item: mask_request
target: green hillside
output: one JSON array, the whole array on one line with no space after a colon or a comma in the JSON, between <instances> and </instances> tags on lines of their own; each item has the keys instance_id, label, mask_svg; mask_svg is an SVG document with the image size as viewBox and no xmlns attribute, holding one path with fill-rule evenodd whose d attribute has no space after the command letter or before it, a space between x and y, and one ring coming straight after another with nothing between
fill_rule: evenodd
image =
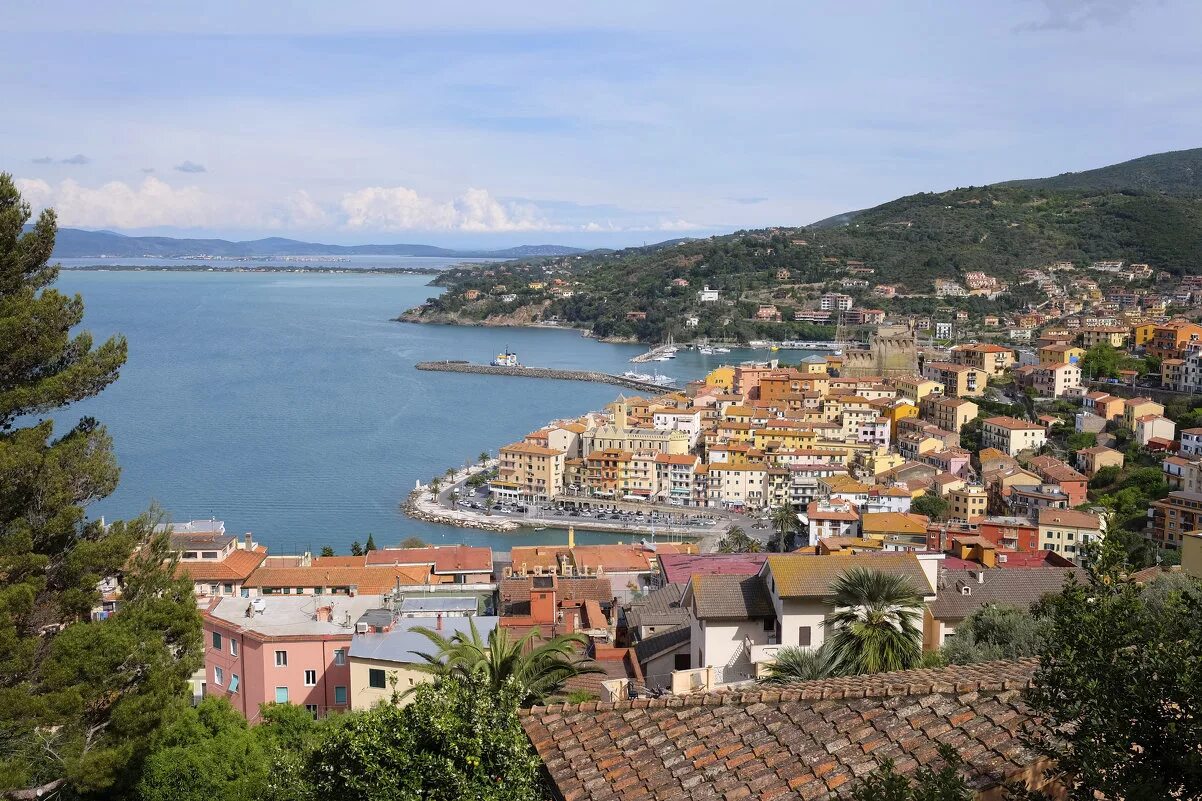
<instances>
[{"instance_id":1,"label":"green hillside","mask_svg":"<svg viewBox=\"0 0 1202 801\"><path fill-rule=\"evenodd\" d=\"M1202 148L1149 155L1106 167L1074 173L1065 173L1054 177L1008 181L998 186L1036 189L1098 191L1136 191L1184 195L1202 195Z\"/></svg>"},{"instance_id":2,"label":"green hillside","mask_svg":"<svg viewBox=\"0 0 1202 801\"><path fill-rule=\"evenodd\" d=\"M863 289L844 290L837 281L848 276L845 262L858 259L874 270L870 282L897 284L902 295L930 294L935 278L959 278L967 271L982 271L1013 284L1022 270L1065 260L1081 265L1108 259L1142 262L1176 275L1202 273L1202 195L1107 189L1088 190L996 185L907 196L859 213L848 224L751 231L654 247L592 253L568 259L538 259L491 267L456 270L439 279L450 291L408 315L408 319L519 324L553 317L597 334L655 341L669 334L727 339L819 338L831 331L792 321L794 309L813 308L822 291L839 290L855 295L859 306L877 306L895 311L927 313L949 302L920 297L882 301ZM1185 187L1183 153L1150 157L1159 167L1160 187ZM1020 291L993 302L971 297L954 302L974 315L1004 311L1025 301ZM1098 171L1108 181L1153 175L1146 159ZM555 276L571 285L571 297L556 297L546 288L528 289L528 284ZM781 312L783 323L753 320L759 304L774 304ZM706 285L721 290L723 303L699 304L697 291ZM498 297L498 284L519 297L505 304ZM476 289L480 297L468 302L463 292ZM1170 182L1167 163L1178 165ZM684 324L688 317L698 317L695 327Z\"/></svg>"}]
</instances>

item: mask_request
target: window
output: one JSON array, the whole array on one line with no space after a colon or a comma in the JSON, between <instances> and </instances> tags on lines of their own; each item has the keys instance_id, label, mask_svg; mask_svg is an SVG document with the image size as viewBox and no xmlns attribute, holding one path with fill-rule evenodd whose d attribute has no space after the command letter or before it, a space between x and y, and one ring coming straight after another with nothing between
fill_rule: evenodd
<instances>
[{"instance_id":1,"label":"window","mask_svg":"<svg viewBox=\"0 0 1202 801\"><path fill-rule=\"evenodd\" d=\"M215 667L214 672L213 679L215 684L219 686L224 683L224 670L220 667Z\"/></svg>"},{"instance_id":2,"label":"window","mask_svg":"<svg viewBox=\"0 0 1202 801\"><path fill-rule=\"evenodd\" d=\"M221 633L214 631L212 634L212 645L214 649L221 649L222 645L221 638Z\"/></svg>"},{"instance_id":3,"label":"window","mask_svg":"<svg viewBox=\"0 0 1202 801\"><path fill-rule=\"evenodd\" d=\"M284 687L276 687L275 692L275 703L289 703L289 692L288 687Z\"/></svg>"},{"instance_id":4,"label":"window","mask_svg":"<svg viewBox=\"0 0 1202 801\"><path fill-rule=\"evenodd\" d=\"M317 674L315 670L304 670L304 682L305 686L315 686L317 682Z\"/></svg>"},{"instance_id":5,"label":"window","mask_svg":"<svg viewBox=\"0 0 1202 801\"><path fill-rule=\"evenodd\" d=\"M381 669L373 669L375 668L369 670L369 685L371 688L382 689L386 688L386 680L385 671Z\"/></svg>"},{"instance_id":6,"label":"window","mask_svg":"<svg viewBox=\"0 0 1202 801\"><path fill-rule=\"evenodd\" d=\"M246 598L250 597L249 589L245 587L241 588L241 597Z\"/></svg>"},{"instance_id":7,"label":"window","mask_svg":"<svg viewBox=\"0 0 1202 801\"><path fill-rule=\"evenodd\" d=\"M811 644L811 640L812 636L811 627L807 626L801 626L798 631L798 646L803 647L809 647Z\"/></svg>"},{"instance_id":8,"label":"window","mask_svg":"<svg viewBox=\"0 0 1202 801\"><path fill-rule=\"evenodd\" d=\"M281 650L277 650L275 653L275 665L278 667L286 667L288 664L287 651Z\"/></svg>"},{"instance_id":9,"label":"window","mask_svg":"<svg viewBox=\"0 0 1202 801\"><path fill-rule=\"evenodd\" d=\"M232 656L238 656L238 644L236 640L230 639L230 652Z\"/></svg>"},{"instance_id":10,"label":"window","mask_svg":"<svg viewBox=\"0 0 1202 801\"><path fill-rule=\"evenodd\" d=\"M294 592L298 595L303 595L304 591L302 587L297 587Z\"/></svg>"},{"instance_id":11,"label":"window","mask_svg":"<svg viewBox=\"0 0 1202 801\"><path fill-rule=\"evenodd\" d=\"M315 587L313 591L315 595L323 595L324 593L324 587Z\"/></svg>"},{"instance_id":12,"label":"window","mask_svg":"<svg viewBox=\"0 0 1202 801\"><path fill-rule=\"evenodd\" d=\"M763 630L767 632L775 631L776 624L775 619L771 618L763 618Z\"/></svg>"},{"instance_id":13,"label":"window","mask_svg":"<svg viewBox=\"0 0 1202 801\"><path fill-rule=\"evenodd\" d=\"M202 551L201 554L201 558L206 559L218 559L218 551Z\"/></svg>"},{"instance_id":14,"label":"window","mask_svg":"<svg viewBox=\"0 0 1202 801\"><path fill-rule=\"evenodd\" d=\"M318 718L318 705L314 704L306 704L305 706L306 710L310 713L315 720Z\"/></svg>"},{"instance_id":15,"label":"window","mask_svg":"<svg viewBox=\"0 0 1202 801\"><path fill-rule=\"evenodd\" d=\"M231 677L228 690L232 694L236 694L239 688L240 680L238 674L231 674Z\"/></svg>"},{"instance_id":16,"label":"window","mask_svg":"<svg viewBox=\"0 0 1202 801\"><path fill-rule=\"evenodd\" d=\"M684 654L678 654L674 655L674 670L690 670L690 655L686 653Z\"/></svg>"},{"instance_id":17,"label":"window","mask_svg":"<svg viewBox=\"0 0 1202 801\"><path fill-rule=\"evenodd\" d=\"M336 649L334 652L334 664L340 666L345 664L345 649Z\"/></svg>"},{"instance_id":18,"label":"window","mask_svg":"<svg viewBox=\"0 0 1202 801\"><path fill-rule=\"evenodd\" d=\"M213 582L210 586L210 595L219 595L219 584Z\"/></svg>"},{"instance_id":19,"label":"window","mask_svg":"<svg viewBox=\"0 0 1202 801\"><path fill-rule=\"evenodd\" d=\"M335 686L335 704L344 705L347 703L347 688L344 686Z\"/></svg>"},{"instance_id":20,"label":"window","mask_svg":"<svg viewBox=\"0 0 1202 801\"><path fill-rule=\"evenodd\" d=\"M227 595L231 595L234 593L233 584L231 583L225 583L223 586L223 594Z\"/></svg>"}]
</instances>

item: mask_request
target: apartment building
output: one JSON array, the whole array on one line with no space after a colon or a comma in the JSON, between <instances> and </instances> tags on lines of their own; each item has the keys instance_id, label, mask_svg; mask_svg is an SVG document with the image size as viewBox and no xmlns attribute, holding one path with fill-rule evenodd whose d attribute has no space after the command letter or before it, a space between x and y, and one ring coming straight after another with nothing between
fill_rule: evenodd
<instances>
[{"instance_id":1,"label":"apartment building","mask_svg":"<svg viewBox=\"0 0 1202 801\"><path fill-rule=\"evenodd\" d=\"M159 532L170 530L170 547L180 556L175 570L178 577L186 577L192 582L195 595L199 598L226 596L247 596L244 583L263 562L267 553L266 548L253 542L250 533L241 539L225 532L224 522L214 520L195 520L179 524L161 524L155 528Z\"/></svg>"},{"instance_id":2,"label":"apartment building","mask_svg":"<svg viewBox=\"0 0 1202 801\"><path fill-rule=\"evenodd\" d=\"M1040 364L1077 363L1084 355L1084 349L1067 343L1059 343L1042 346L1038 350L1038 356Z\"/></svg>"},{"instance_id":3,"label":"apartment building","mask_svg":"<svg viewBox=\"0 0 1202 801\"><path fill-rule=\"evenodd\" d=\"M1140 418L1150 415L1163 416L1164 406L1146 397L1136 397L1125 400L1122 417L1124 426L1134 431L1136 427L1136 423Z\"/></svg>"},{"instance_id":4,"label":"apartment building","mask_svg":"<svg viewBox=\"0 0 1202 801\"><path fill-rule=\"evenodd\" d=\"M547 501L560 492L563 486L566 455L563 451L527 442L518 442L499 448L499 466L497 478L490 482L490 488L496 500L513 501Z\"/></svg>"},{"instance_id":5,"label":"apartment building","mask_svg":"<svg viewBox=\"0 0 1202 801\"><path fill-rule=\"evenodd\" d=\"M1040 396L1058 398L1080 390L1082 374L1081 370L1077 363L1052 363L1042 364L1032 368L1032 386Z\"/></svg>"},{"instance_id":6,"label":"apartment building","mask_svg":"<svg viewBox=\"0 0 1202 801\"><path fill-rule=\"evenodd\" d=\"M967 365L985 372L990 377L1000 376L1015 363L1014 353L1013 349L986 343L975 343L977 344L960 345L952 348L951 352L952 362Z\"/></svg>"},{"instance_id":7,"label":"apartment building","mask_svg":"<svg viewBox=\"0 0 1202 801\"><path fill-rule=\"evenodd\" d=\"M657 454L654 458L655 463L657 491L657 500L675 505L692 505L697 469L701 462L698 456L690 454L679 455L665 454Z\"/></svg>"},{"instance_id":8,"label":"apartment building","mask_svg":"<svg viewBox=\"0 0 1202 801\"><path fill-rule=\"evenodd\" d=\"M976 397L984 394L989 376L985 371L967 365L948 362L929 362L924 365L923 374L926 378L944 384L944 394L950 397Z\"/></svg>"},{"instance_id":9,"label":"apartment building","mask_svg":"<svg viewBox=\"0 0 1202 801\"><path fill-rule=\"evenodd\" d=\"M948 431L959 432L965 424L976 418L979 408L976 403L964 398L948 397L935 394L928 394L920 403L920 409L921 417L935 425L939 428Z\"/></svg>"},{"instance_id":10,"label":"apartment building","mask_svg":"<svg viewBox=\"0 0 1202 801\"><path fill-rule=\"evenodd\" d=\"M1202 325L1181 319L1175 319L1155 327L1151 340L1146 343L1145 349L1147 354L1160 358L1183 358L1188 350L1202 347Z\"/></svg>"},{"instance_id":11,"label":"apartment building","mask_svg":"<svg viewBox=\"0 0 1202 801\"><path fill-rule=\"evenodd\" d=\"M1111 466L1122 468L1124 461L1124 456L1122 452L1103 446L1095 446L1077 452L1077 466L1086 476L1091 478L1101 469ZM1184 443L1184 431L1183 433L1183 445Z\"/></svg>"},{"instance_id":12,"label":"apartment building","mask_svg":"<svg viewBox=\"0 0 1202 801\"><path fill-rule=\"evenodd\" d=\"M968 523L976 522L986 516L988 503L988 495L983 487L976 485L966 485L950 490L947 494L947 500L949 504L948 519Z\"/></svg>"},{"instance_id":13,"label":"apartment building","mask_svg":"<svg viewBox=\"0 0 1202 801\"><path fill-rule=\"evenodd\" d=\"M900 395L904 396L918 405L923 398L932 393L944 394L945 386L938 381L921 376L911 375L909 376L896 377L889 379Z\"/></svg>"},{"instance_id":14,"label":"apartment building","mask_svg":"<svg viewBox=\"0 0 1202 801\"><path fill-rule=\"evenodd\" d=\"M1170 549L1177 549L1181 547L1183 535L1188 532L1202 530L1202 493L1186 491L1173 491L1165 498L1152 503L1148 511L1149 523L1146 536L1158 547Z\"/></svg>"},{"instance_id":15,"label":"apartment building","mask_svg":"<svg viewBox=\"0 0 1202 801\"><path fill-rule=\"evenodd\" d=\"M1075 561L1080 559L1086 543L1100 540L1104 532L1102 519L1097 515L1090 513L1068 509L1041 509L1038 513L1040 547Z\"/></svg>"},{"instance_id":16,"label":"apartment building","mask_svg":"<svg viewBox=\"0 0 1202 801\"><path fill-rule=\"evenodd\" d=\"M1082 347L1088 349L1099 344L1107 344L1117 349L1125 347L1130 336L1130 330L1123 326L1091 326L1081 328L1078 332Z\"/></svg>"},{"instance_id":17,"label":"apartment building","mask_svg":"<svg viewBox=\"0 0 1202 801\"><path fill-rule=\"evenodd\" d=\"M1000 416L984 419L982 426L982 445L986 448L994 448L1012 457L1026 450L1038 450L1046 441L1046 432L1043 426L1007 416Z\"/></svg>"}]
</instances>

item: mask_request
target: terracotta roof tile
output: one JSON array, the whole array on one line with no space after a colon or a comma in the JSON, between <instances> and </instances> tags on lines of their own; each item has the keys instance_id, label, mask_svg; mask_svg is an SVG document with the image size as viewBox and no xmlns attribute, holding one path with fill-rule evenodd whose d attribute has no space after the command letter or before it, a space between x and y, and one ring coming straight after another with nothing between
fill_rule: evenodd
<instances>
[{"instance_id":1,"label":"terracotta roof tile","mask_svg":"<svg viewBox=\"0 0 1202 801\"><path fill-rule=\"evenodd\" d=\"M266 556L266 548L260 546L254 550L239 549L232 552L224 559L219 561L212 560L180 561L176 569L176 575L180 577L186 576L194 582L213 581L241 581L247 579L260 565Z\"/></svg>"},{"instance_id":2,"label":"terracotta roof tile","mask_svg":"<svg viewBox=\"0 0 1202 801\"><path fill-rule=\"evenodd\" d=\"M859 553L851 554L812 555L798 554L768 556L765 570L770 571L775 584L777 595L783 598L814 597L828 597L835 580L853 568L860 567L903 575L909 578L918 592L924 595L933 595L934 591L926 574L916 556L910 553Z\"/></svg>"},{"instance_id":3,"label":"terracotta roof tile","mask_svg":"<svg viewBox=\"0 0 1202 801\"><path fill-rule=\"evenodd\" d=\"M1039 758L1022 743L1023 728L1032 718L1020 697L1037 665L1035 659L822 680L772 690L734 691L612 703L559 704L522 711L521 722L548 771L559 797L576 801L589 799L662 801L691 798L799 798L820 801L846 795L855 778L873 770L883 759L893 759L904 774L933 761L938 743L950 742L968 757L963 771L970 786L978 790L994 788Z\"/></svg>"}]
</instances>

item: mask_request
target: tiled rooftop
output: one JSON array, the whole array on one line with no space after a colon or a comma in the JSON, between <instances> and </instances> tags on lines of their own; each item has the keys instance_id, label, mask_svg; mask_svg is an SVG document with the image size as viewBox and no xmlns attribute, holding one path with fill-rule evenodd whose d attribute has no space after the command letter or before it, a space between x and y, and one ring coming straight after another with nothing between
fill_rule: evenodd
<instances>
[{"instance_id":1,"label":"tiled rooftop","mask_svg":"<svg viewBox=\"0 0 1202 801\"><path fill-rule=\"evenodd\" d=\"M937 763L937 745L947 743L964 757L967 782L975 789L993 788L1034 762L1037 757L1022 744L1021 731L1032 720L1020 697L1036 666L1035 659L803 682L785 689L724 692L622 702L551 705L521 712L523 726L547 768L559 796L567 801L644 801L712 797L821 801L845 795L856 781L889 758L903 774Z\"/></svg>"},{"instance_id":2,"label":"tiled rooftop","mask_svg":"<svg viewBox=\"0 0 1202 801\"><path fill-rule=\"evenodd\" d=\"M325 596L273 596L251 599L227 597L220 598L205 611L206 615L227 624L268 637L343 635L349 637L353 634L355 622L368 610L384 608L385 604L382 595ZM331 618L327 621L317 620L317 607L332 607ZM253 613L248 616L248 609Z\"/></svg>"}]
</instances>

